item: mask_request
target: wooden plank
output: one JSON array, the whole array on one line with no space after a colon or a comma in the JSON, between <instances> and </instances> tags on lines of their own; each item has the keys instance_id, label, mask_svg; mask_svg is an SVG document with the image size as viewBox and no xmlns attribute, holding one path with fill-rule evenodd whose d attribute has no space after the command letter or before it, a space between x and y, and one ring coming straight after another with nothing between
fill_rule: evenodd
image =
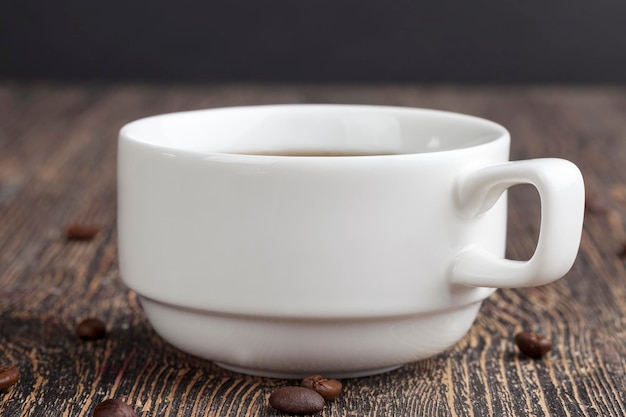
<instances>
[{"instance_id":1,"label":"wooden plank","mask_svg":"<svg viewBox=\"0 0 626 417\"><path fill-rule=\"evenodd\" d=\"M509 87L284 85L92 85L0 84L0 363L20 366L21 382L0 396L0 416L89 415L97 403L112 396L124 399L143 416L280 416L266 405L271 390L293 382L238 375L181 352L162 341L146 321L135 294L121 283L117 267L115 158L117 131L125 122L151 114L208 107L273 103L354 103L417 106L459 111L493 119L508 127L513 137L512 159L550 156L570 159L581 167L589 190L608 199L608 213L586 217L579 258L566 279L538 288L500 290L485 302L471 332L454 347L437 356L379 376L345 380L345 392L319 415L333 416L626 416L626 284L626 264L617 254L626 237L624 225L626 213L626 87ZM539 202L534 189L520 185L510 191L509 257L523 260L531 255L538 235ZM544 360L530 360L519 355L511 338L521 329L546 333L554 342L554 351ZM105 320L110 332L105 340L86 343L74 337L74 324L89 315ZM102 231L90 242L67 242L63 235L65 226L73 221L101 225Z\"/></svg>"}]
</instances>

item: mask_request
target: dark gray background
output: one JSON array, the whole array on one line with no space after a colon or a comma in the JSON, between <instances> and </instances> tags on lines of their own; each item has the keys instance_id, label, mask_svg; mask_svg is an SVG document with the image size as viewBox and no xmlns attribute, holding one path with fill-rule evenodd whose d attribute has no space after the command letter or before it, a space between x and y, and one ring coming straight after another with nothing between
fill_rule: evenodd
<instances>
[{"instance_id":1,"label":"dark gray background","mask_svg":"<svg viewBox=\"0 0 626 417\"><path fill-rule=\"evenodd\" d=\"M218 1L112 0L5 0L0 2L0 79L122 80L147 81L342 82L598 83L622 83L626 81L626 0L513 1L499 0L416 1L396 0L230 0Z\"/></svg>"}]
</instances>

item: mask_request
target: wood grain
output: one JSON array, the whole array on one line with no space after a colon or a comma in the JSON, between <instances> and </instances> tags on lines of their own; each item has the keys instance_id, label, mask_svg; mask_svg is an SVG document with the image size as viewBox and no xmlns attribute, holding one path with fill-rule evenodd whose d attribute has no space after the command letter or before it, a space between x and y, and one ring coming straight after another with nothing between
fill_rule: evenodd
<instances>
[{"instance_id":1,"label":"wood grain","mask_svg":"<svg viewBox=\"0 0 626 417\"><path fill-rule=\"evenodd\" d=\"M273 103L357 103L428 107L464 112L493 119L508 127L513 137L512 158L561 157L574 161L582 169L588 190L608 198L609 212L601 215L586 215L579 259L565 279L543 287L499 291L484 303L473 329L457 345L442 354L383 375L343 381L346 391L320 414L328 416L625 416L626 408L626 258L617 256L626 238L626 87L477 87L384 85L380 86L295 85L55 85L43 83L20 84L0 83L0 364L16 364L21 370L21 382L0 395L0 416L89 416L97 403L109 397L123 398L143 416L279 416L266 403L271 390L294 382L237 375L179 351L162 341L147 323L135 295L120 282L116 257L116 136L120 126L131 120L155 113L220 106ZM539 205L535 189L521 185L510 190L508 256L523 260L531 255L538 235ZM519 330L541 331L554 341L554 350L543 360L529 360L518 353L512 337ZM97 317L106 322L109 333L106 339L85 343L74 336L74 326L84 317ZM92 241L66 241L63 230L70 223L94 224L103 228Z\"/></svg>"}]
</instances>

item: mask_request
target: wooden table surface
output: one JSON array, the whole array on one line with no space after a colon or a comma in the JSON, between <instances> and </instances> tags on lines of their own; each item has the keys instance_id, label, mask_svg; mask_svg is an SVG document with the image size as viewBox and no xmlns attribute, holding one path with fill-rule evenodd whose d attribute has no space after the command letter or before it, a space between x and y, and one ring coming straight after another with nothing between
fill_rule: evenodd
<instances>
[{"instance_id":1,"label":"wooden table surface","mask_svg":"<svg viewBox=\"0 0 626 417\"><path fill-rule=\"evenodd\" d=\"M274 103L344 103L401 105L452 110L490 118L508 127L512 135L512 159L559 156L577 163L583 172L588 193L601 197L607 205L605 212L586 213L580 255L566 278L539 288L500 290L484 302L473 328L456 346L439 355L378 376L344 380L345 391L319 415L328 416L625 416L626 408L626 258L619 255L626 238L626 87L557 87L551 86L479 87L383 85L371 86L303 85L57 85L39 82L26 84L6 82L0 85L0 365L16 364L22 373L19 383L0 395L0 416L91 416L96 403L111 397L123 399L142 416L281 416L268 406L267 399L272 390L295 382L234 374L171 347L156 335L146 320L136 297L120 280L116 256L116 143L118 128L132 119L163 112L222 106ZM520 185L510 190L508 256L519 260L531 256L538 234L539 204L535 189ZM531 360L518 353L512 336L523 329L546 334L554 343L554 349L545 359ZM105 340L81 342L74 334L75 323L89 316L103 319L109 331ZM100 225L101 232L91 241L66 241L64 229L70 222Z\"/></svg>"}]
</instances>

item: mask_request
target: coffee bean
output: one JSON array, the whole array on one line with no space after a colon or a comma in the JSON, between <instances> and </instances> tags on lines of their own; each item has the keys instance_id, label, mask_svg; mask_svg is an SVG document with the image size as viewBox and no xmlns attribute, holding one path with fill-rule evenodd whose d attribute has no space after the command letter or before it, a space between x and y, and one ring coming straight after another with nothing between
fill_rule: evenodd
<instances>
[{"instance_id":1,"label":"coffee bean","mask_svg":"<svg viewBox=\"0 0 626 417\"><path fill-rule=\"evenodd\" d=\"M321 395L326 401L332 400L340 394L342 390L342 384L339 380L333 379L329 379L325 378L320 375L313 375L303 379L300 385L303 387L311 389L315 391Z\"/></svg>"},{"instance_id":2,"label":"coffee bean","mask_svg":"<svg viewBox=\"0 0 626 417\"><path fill-rule=\"evenodd\" d=\"M609 209L608 202L604 198L599 195L595 194L591 194L586 196L585 201L585 208L588 213L595 215L599 215L606 214Z\"/></svg>"},{"instance_id":3,"label":"coffee bean","mask_svg":"<svg viewBox=\"0 0 626 417\"><path fill-rule=\"evenodd\" d=\"M515 335L515 341L520 351L527 356L537 359L542 357L552 349L552 341L541 335L530 332L520 332Z\"/></svg>"},{"instance_id":4,"label":"coffee bean","mask_svg":"<svg viewBox=\"0 0 626 417\"><path fill-rule=\"evenodd\" d=\"M324 398L315 391L307 388L291 386L277 389L270 395L269 400L270 406L279 411L294 414L314 414L320 412L324 408L325 402Z\"/></svg>"},{"instance_id":5,"label":"coffee bean","mask_svg":"<svg viewBox=\"0 0 626 417\"><path fill-rule=\"evenodd\" d=\"M103 338L106 336L106 327L104 323L98 319L94 318L87 318L79 323L76 328L76 334L80 339L85 340L95 340Z\"/></svg>"},{"instance_id":6,"label":"coffee bean","mask_svg":"<svg viewBox=\"0 0 626 417\"><path fill-rule=\"evenodd\" d=\"M0 366L0 391L6 390L17 383L19 380L20 375L18 367L13 366L9 365L7 366Z\"/></svg>"},{"instance_id":7,"label":"coffee bean","mask_svg":"<svg viewBox=\"0 0 626 417\"><path fill-rule=\"evenodd\" d=\"M137 417L137 415L133 409L129 405L122 401L117 399L109 399L102 402L96 406L93 413L93 417Z\"/></svg>"},{"instance_id":8,"label":"coffee bean","mask_svg":"<svg viewBox=\"0 0 626 417\"><path fill-rule=\"evenodd\" d=\"M96 226L92 225L80 224L70 224L66 229L66 238L69 240L90 240L94 238L100 230L100 228Z\"/></svg>"},{"instance_id":9,"label":"coffee bean","mask_svg":"<svg viewBox=\"0 0 626 417\"><path fill-rule=\"evenodd\" d=\"M618 256L622 258L626 258L626 241L624 242L623 242L621 247L619 251L618 252Z\"/></svg>"}]
</instances>

